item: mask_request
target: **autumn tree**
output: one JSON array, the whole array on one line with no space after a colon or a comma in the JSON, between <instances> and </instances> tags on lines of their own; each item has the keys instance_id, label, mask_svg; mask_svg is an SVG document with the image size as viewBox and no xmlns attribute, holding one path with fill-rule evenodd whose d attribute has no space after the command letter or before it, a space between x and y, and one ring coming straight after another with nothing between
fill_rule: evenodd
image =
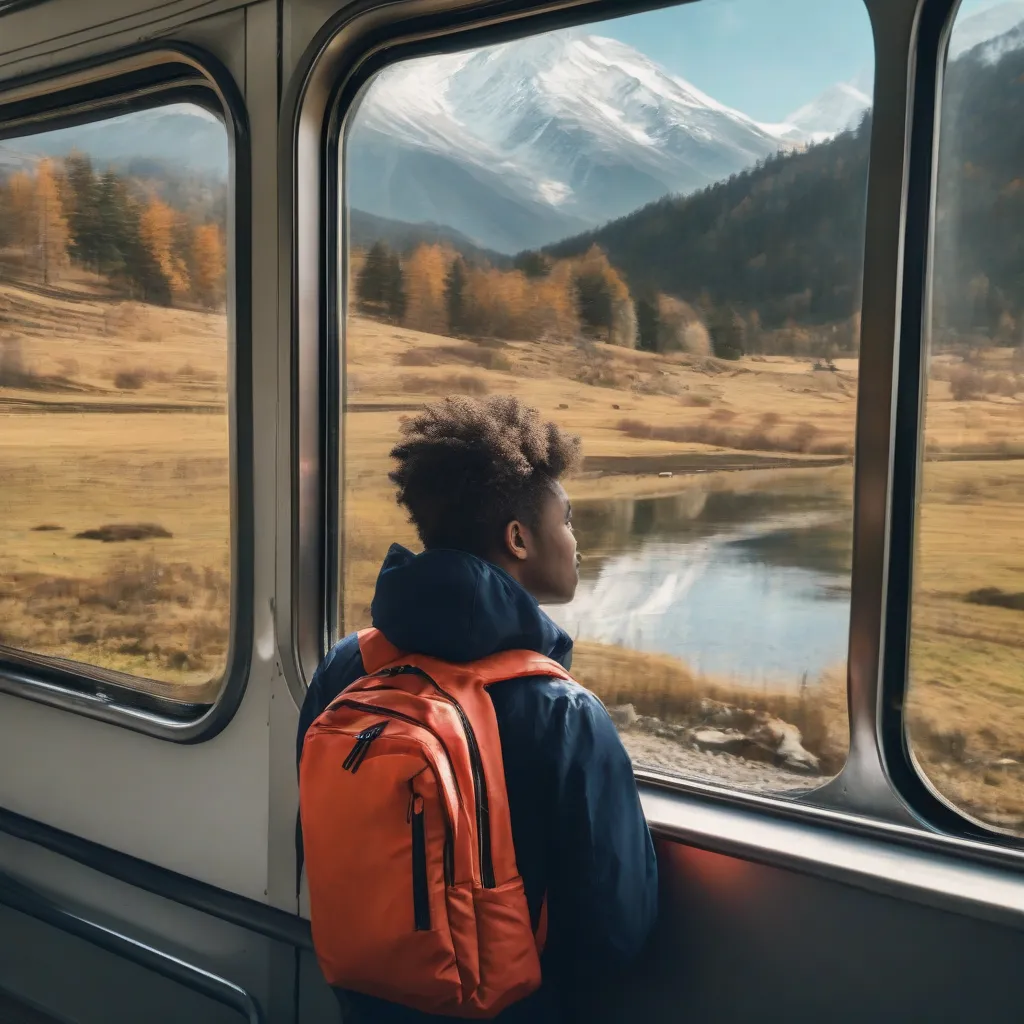
<instances>
[{"instance_id":1,"label":"autumn tree","mask_svg":"<svg viewBox=\"0 0 1024 1024\"><path fill-rule=\"evenodd\" d=\"M33 178L25 172L17 172L9 178L4 189L3 218L3 246L9 252L5 261L15 275L29 266L37 235L37 225L35 213L35 192Z\"/></svg>"},{"instance_id":2,"label":"autumn tree","mask_svg":"<svg viewBox=\"0 0 1024 1024\"><path fill-rule=\"evenodd\" d=\"M54 161L43 159L38 162L35 173L35 201L38 230L37 250L39 268L43 282L47 284L59 274L68 261L68 225L65 216Z\"/></svg>"},{"instance_id":3,"label":"autumn tree","mask_svg":"<svg viewBox=\"0 0 1024 1024\"><path fill-rule=\"evenodd\" d=\"M166 203L152 196L142 208L139 224L140 239L159 275L154 277L147 297L164 304L170 304L186 295L189 289L187 270L180 255L174 251L174 237L177 220L176 212Z\"/></svg>"},{"instance_id":4,"label":"autumn tree","mask_svg":"<svg viewBox=\"0 0 1024 1024\"><path fill-rule=\"evenodd\" d=\"M4 223L1 233L4 248L8 250L8 266L41 278L44 283L49 283L57 277L68 262L68 224L64 208L65 181L58 165L46 158L37 162L32 171L15 173L7 181L3 189L2 215Z\"/></svg>"},{"instance_id":5,"label":"autumn tree","mask_svg":"<svg viewBox=\"0 0 1024 1024\"><path fill-rule=\"evenodd\" d=\"M406 260L403 269L406 302L403 323L414 329L431 333L443 333L447 327L448 319L446 304L446 281L450 254L439 244L420 245Z\"/></svg>"},{"instance_id":6,"label":"autumn tree","mask_svg":"<svg viewBox=\"0 0 1024 1024\"><path fill-rule=\"evenodd\" d=\"M225 300L226 259L224 243L219 225L213 223L207 223L195 227L193 231L192 246L192 271L191 280L194 297L200 304L209 309L219 308Z\"/></svg>"}]
</instances>

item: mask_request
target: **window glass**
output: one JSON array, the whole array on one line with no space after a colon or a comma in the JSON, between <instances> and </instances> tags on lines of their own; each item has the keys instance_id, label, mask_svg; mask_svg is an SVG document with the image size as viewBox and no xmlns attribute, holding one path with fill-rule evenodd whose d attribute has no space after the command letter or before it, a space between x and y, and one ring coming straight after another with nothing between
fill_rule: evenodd
<instances>
[{"instance_id":1,"label":"window glass","mask_svg":"<svg viewBox=\"0 0 1024 1024\"><path fill-rule=\"evenodd\" d=\"M226 666L230 613L230 501L227 326L225 305L228 142L224 123L196 105L176 104L0 142L0 648L128 673L138 686L187 700L211 700Z\"/></svg>"},{"instance_id":2,"label":"window glass","mask_svg":"<svg viewBox=\"0 0 1024 1024\"><path fill-rule=\"evenodd\" d=\"M392 540L419 548L386 476L401 417L442 396L515 394L582 437L586 466L568 485L584 564L574 603L547 610L575 638L574 674L606 702L637 765L762 792L797 793L813 789L840 769L847 753L846 697L853 453L859 345L859 314L873 53L867 15L859 0L827 5L805 0L770 5L740 0L693 4L391 66L370 83L348 124L344 160L349 282L345 330L344 483L341 559L341 631L367 625L376 572Z\"/></svg>"},{"instance_id":3,"label":"window glass","mask_svg":"<svg viewBox=\"0 0 1024 1024\"><path fill-rule=\"evenodd\" d=\"M929 358L913 605L907 721L912 750L923 773L939 793L973 817L991 825L1024 833L1024 460L1024 248L1024 125L1018 116L1024 70L1024 12L1002 11L1000 19L965 3L952 30L942 101Z\"/></svg>"}]
</instances>

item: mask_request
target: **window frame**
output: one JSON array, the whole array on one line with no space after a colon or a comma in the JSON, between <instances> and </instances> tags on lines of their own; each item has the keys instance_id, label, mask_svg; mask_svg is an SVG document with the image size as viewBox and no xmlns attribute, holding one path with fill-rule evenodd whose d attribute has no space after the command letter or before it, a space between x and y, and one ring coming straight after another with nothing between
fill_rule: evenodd
<instances>
[{"instance_id":1,"label":"window frame","mask_svg":"<svg viewBox=\"0 0 1024 1024\"><path fill-rule=\"evenodd\" d=\"M912 99L912 124L908 134L909 166L904 244L904 275L900 325L893 433L890 535L886 615L880 701L879 742L892 782L913 810L928 827L1024 850L1024 836L980 821L959 808L930 782L913 752L904 708L910 691L914 573L921 519L926 413L933 306L935 226L944 81L949 43L959 12L959 0L926 0L922 8L918 38L919 70Z\"/></svg>"},{"instance_id":2,"label":"window frame","mask_svg":"<svg viewBox=\"0 0 1024 1024\"><path fill-rule=\"evenodd\" d=\"M244 101L230 73L215 57L190 44L153 43L126 49L66 67L0 84L0 139L14 138L176 103L191 101L223 119L229 148L227 278L227 379L228 383L231 605L227 658L216 699L209 703L187 702L159 692L172 685L75 661L0 647L0 691L173 742L192 743L211 739L226 726L241 703L250 669L253 629L253 503L250 238L251 234L250 155L248 124ZM152 683L152 690L137 686L135 680Z\"/></svg>"},{"instance_id":3,"label":"window frame","mask_svg":"<svg viewBox=\"0 0 1024 1024\"><path fill-rule=\"evenodd\" d=\"M786 800L645 769L635 771L642 788L695 797L791 821L816 823L849 833L883 835L898 843L954 854L979 863L1022 866L1024 842L980 826L936 796L917 772L905 738L906 628L909 624L912 533L917 513L916 467L921 426L919 389L927 327L926 310L941 85L947 45L960 0L917 0L913 10L894 10L881 0L864 0L875 36L875 86L870 148L854 472L854 529L847 692L851 743L847 763L837 776L803 798ZM373 74L400 59L489 45L533 33L682 3L628 4L612 0L456 6L446 0L403 0L385 7L370 0L327 22L305 54L287 97L282 135L291 144L281 163L295 201L282 224L282 236L294 239L286 281L291 290L290 321L293 333L293 442L298 469L294 480L292 614L281 635L293 694L300 703L313 670L336 639L337 618L343 424L339 401L344 362L344 327L338 314L346 299L347 250L339 198L341 175L339 140L361 89ZM318 567L315 578L300 572L303 567Z\"/></svg>"}]
</instances>

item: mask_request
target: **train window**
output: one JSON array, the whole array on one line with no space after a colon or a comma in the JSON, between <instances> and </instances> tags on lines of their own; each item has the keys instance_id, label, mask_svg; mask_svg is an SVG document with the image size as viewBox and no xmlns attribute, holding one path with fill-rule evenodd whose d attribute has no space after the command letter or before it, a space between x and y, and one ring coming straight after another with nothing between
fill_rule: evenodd
<instances>
[{"instance_id":1,"label":"train window","mask_svg":"<svg viewBox=\"0 0 1024 1024\"><path fill-rule=\"evenodd\" d=\"M692 4L391 65L371 80L347 120L343 166L347 251L339 630L366 625L377 571L391 541L417 545L388 481L389 453L404 415L441 396L515 394L582 437L586 465L570 486L575 527L585 561L575 601L547 610L575 639L574 674L606 702L638 767L781 795L810 791L839 770L847 754L846 666L851 554L852 465L858 373L859 317L873 56L869 21L861 3L735 1Z\"/></svg>"},{"instance_id":2,"label":"train window","mask_svg":"<svg viewBox=\"0 0 1024 1024\"><path fill-rule=\"evenodd\" d=\"M978 821L1024 834L1024 460L1024 266L1020 238L1024 225L1024 126L1016 115L1024 72L1023 25L985 43L977 32L981 16L965 18L963 10L952 30L941 110L930 335L910 653L907 722L911 748L924 775L941 795Z\"/></svg>"},{"instance_id":3,"label":"train window","mask_svg":"<svg viewBox=\"0 0 1024 1024\"><path fill-rule=\"evenodd\" d=\"M32 660L123 674L122 682L159 695L195 702L212 701L226 667L231 609L231 526L226 295L228 136L224 121L191 102L178 102L0 141L0 652L6 660Z\"/></svg>"}]
</instances>

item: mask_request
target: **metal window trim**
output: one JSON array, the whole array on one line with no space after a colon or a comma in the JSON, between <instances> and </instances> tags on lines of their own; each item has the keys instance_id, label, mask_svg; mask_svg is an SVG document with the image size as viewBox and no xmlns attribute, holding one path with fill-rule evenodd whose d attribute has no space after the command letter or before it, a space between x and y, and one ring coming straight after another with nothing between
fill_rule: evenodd
<instances>
[{"instance_id":1,"label":"metal window trim","mask_svg":"<svg viewBox=\"0 0 1024 1024\"><path fill-rule=\"evenodd\" d=\"M0 135L4 131L5 113L22 124L59 121L63 102L80 103L91 93L100 105L115 106L130 96L139 79L156 70L170 72L161 89L149 93L171 103L176 92L192 99L198 85L215 97L213 108L223 118L229 142L228 233L230 239L227 280L229 460L230 482L231 613L227 661L214 702L190 703L173 695L174 685L148 680L145 688L132 683L137 677L71 661L0 647L0 691L173 742L192 743L212 739L230 722L244 695L252 652L253 622L253 480L251 334L251 201L249 129L244 100L230 73L214 56L191 44L158 41L103 55L62 68L0 84Z\"/></svg>"},{"instance_id":2,"label":"metal window trim","mask_svg":"<svg viewBox=\"0 0 1024 1024\"><path fill-rule=\"evenodd\" d=\"M893 783L920 820L931 829L1024 850L1024 836L986 823L964 812L934 786L918 762L910 741L906 711L911 669L914 573L921 512L929 349L931 333L934 248L943 89L949 42L959 12L960 0L923 0L916 52L920 70L911 99L912 121L908 144L908 176L910 191L904 235L905 270L902 285L900 336L895 373L897 380L893 436L893 466L889 528L892 551L887 569L886 642L882 666L879 697L879 749Z\"/></svg>"}]
</instances>

